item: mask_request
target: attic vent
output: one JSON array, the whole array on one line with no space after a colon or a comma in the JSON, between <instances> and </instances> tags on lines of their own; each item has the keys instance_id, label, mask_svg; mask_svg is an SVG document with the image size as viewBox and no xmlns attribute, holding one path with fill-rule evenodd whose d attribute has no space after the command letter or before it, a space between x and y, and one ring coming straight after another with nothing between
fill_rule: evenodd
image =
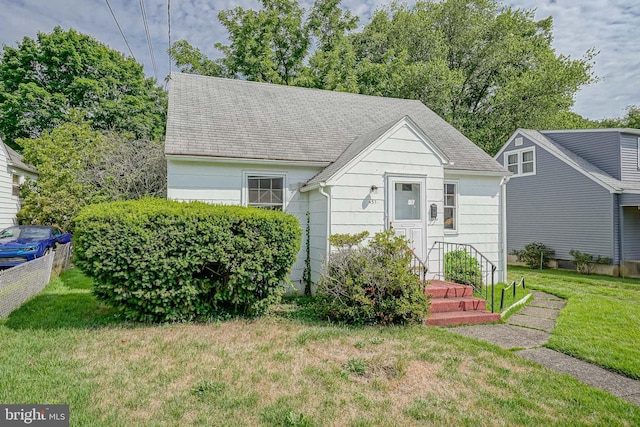
<instances>
[{"instance_id":1,"label":"attic vent","mask_svg":"<svg viewBox=\"0 0 640 427\"><path fill-rule=\"evenodd\" d=\"M515 146L521 146L523 143L523 139L522 137L518 137L516 138L515 139Z\"/></svg>"}]
</instances>

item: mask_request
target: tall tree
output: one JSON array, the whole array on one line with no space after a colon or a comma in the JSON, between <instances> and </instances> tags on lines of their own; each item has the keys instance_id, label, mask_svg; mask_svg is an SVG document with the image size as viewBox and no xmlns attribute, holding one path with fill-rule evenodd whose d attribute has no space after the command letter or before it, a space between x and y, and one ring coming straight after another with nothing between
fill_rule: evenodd
<instances>
[{"instance_id":1,"label":"tall tree","mask_svg":"<svg viewBox=\"0 0 640 427\"><path fill-rule=\"evenodd\" d=\"M575 60L555 53L552 47L552 18L534 21L534 12L503 7L497 0L419 0L412 6L395 3L377 11L360 32L353 32L358 19L341 8L339 0L316 0L306 21L302 21L303 11L294 0L262 0L263 10L255 11L238 8L220 12L219 18L229 32L230 46L216 45L225 55L216 64L221 66L222 73L237 78L393 97L419 99L492 155L517 127L552 128L595 126L591 122L569 112L579 87L596 81L591 72L593 51L586 52L584 58ZM196 50L177 46L191 55L191 68L197 72L220 72L218 68L200 66L208 61Z\"/></svg>"},{"instance_id":2,"label":"tall tree","mask_svg":"<svg viewBox=\"0 0 640 427\"><path fill-rule=\"evenodd\" d=\"M412 7L394 4L377 12L362 32L353 36L352 41L357 53L359 80L362 92L419 99L426 104L491 154L495 153L512 132L518 127L545 128L547 123L558 120L559 113L568 112L573 103L573 96L581 86L593 82L590 61L594 52L587 52L584 59L574 60L562 55L556 55L552 46L552 18L535 22L533 12L501 7L495 0L446 0L441 2L419 1ZM379 81L368 79L373 70L382 77ZM396 83L389 84L389 76L395 76Z\"/></svg>"},{"instance_id":3,"label":"tall tree","mask_svg":"<svg viewBox=\"0 0 640 427\"><path fill-rule=\"evenodd\" d=\"M166 197L166 163L164 157L164 146L161 142L146 140L131 140L114 133L104 134L91 128L91 124L83 119L83 113L73 109L70 114L70 120L51 130L45 130L39 138L19 139L18 143L23 147L24 159L38 168L39 178L35 181L29 181L21 187L22 206L17 216L19 223L56 225L69 230L76 215L83 206L97 202L141 198L147 196Z\"/></svg>"},{"instance_id":4,"label":"tall tree","mask_svg":"<svg viewBox=\"0 0 640 427\"><path fill-rule=\"evenodd\" d=\"M627 107L625 116L621 118L613 118L603 119L597 122L599 127L612 128L631 128L640 129L640 106L631 105Z\"/></svg>"},{"instance_id":5,"label":"tall tree","mask_svg":"<svg viewBox=\"0 0 640 427\"><path fill-rule=\"evenodd\" d=\"M340 6L340 0L316 0L307 20L310 33L310 39L315 48L308 61L309 65L298 79L297 84L303 86L339 91L358 92L357 77L355 71L356 66L355 53L347 35L357 27L358 17L353 16L350 11L343 10Z\"/></svg>"},{"instance_id":6,"label":"tall tree","mask_svg":"<svg viewBox=\"0 0 640 427\"><path fill-rule=\"evenodd\" d=\"M304 67L303 61L310 49L309 28L304 19L304 11L295 0L260 0L263 9L256 11L237 7L231 10L222 10L217 17L229 33L230 45L226 46L220 43L215 44L225 55L221 62L229 73L237 77L242 77L252 80L290 85L294 83L296 77Z\"/></svg>"},{"instance_id":7,"label":"tall tree","mask_svg":"<svg viewBox=\"0 0 640 427\"><path fill-rule=\"evenodd\" d=\"M5 142L14 147L18 138L38 138L46 131L70 120L69 112L74 108L84 111L87 119L91 121L93 129L129 132L139 138L161 139L164 134L166 115L166 94L153 79L145 78L142 66L89 36L79 33L72 29L66 31L56 26L51 34L38 33L36 40L26 37L16 48L5 45L0 58L0 131Z\"/></svg>"},{"instance_id":8,"label":"tall tree","mask_svg":"<svg viewBox=\"0 0 640 427\"><path fill-rule=\"evenodd\" d=\"M181 72L193 74L198 74L208 76L226 76L226 71L220 61L210 59L197 48L191 45L186 40L179 40L172 45L169 49L169 54Z\"/></svg>"}]
</instances>

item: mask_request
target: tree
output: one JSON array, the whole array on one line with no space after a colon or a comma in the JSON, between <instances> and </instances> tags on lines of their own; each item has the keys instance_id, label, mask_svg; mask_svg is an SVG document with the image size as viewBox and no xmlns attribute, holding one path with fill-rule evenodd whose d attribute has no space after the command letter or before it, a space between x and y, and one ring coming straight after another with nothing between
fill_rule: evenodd
<instances>
[{"instance_id":1,"label":"tree","mask_svg":"<svg viewBox=\"0 0 640 427\"><path fill-rule=\"evenodd\" d=\"M81 113L72 110L70 121L42 134L40 138L17 140L24 149L24 159L38 168L39 178L35 181L28 181L21 189L22 204L17 216L19 223L57 225L66 230L71 230L73 220L82 207L93 203L116 200L137 199L149 196L166 197L166 165L162 143L149 140L131 140L114 133L104 134L91 128L91 124L84 120Z\"/></svg>"},{"instance_id":2,"label":"tree","mask_svg":"<svg viewBox=\"0 0 640 427\"><path fill-rule=\"evenodd\" d=\"M217 42L215 46L225 54L221 61L228 72L232 75L258 81L289 85L294 83L296 77L304 67L303 62L310 48L309 29L303 19L304 11L295 0L261 0L263 9L258 11L248 10L238 7L231 10L222 10L217 17L228 30L231 43L227 46Z\"/></svg>"},{"instance_id":3,"label":"tree","mask_svg":"<svg viewBox=\"0 0 640 427\"><path fill-rule=\"evenodd\" d=\"M227 76L223 67L219 62L210 59L197 48L192 46L186 40L179 40L172 45L169 50L169 54L181 72L193 74L197 74L209 76Z\"/></svg>"},{"instance_id":4,"label":"tree","mask_svg":"<svg viewBox=\"0 0 640 427\"><path fill-rule=\"evenodd\" d=\"M573 96L581 86L593 82L590 61L594 54L588 51L583 59L575 60L556 54L551 46L552 36L552 18L534 22L533 11L503 8L494 0L446 0L441 2L418 1L413 7L394 4L375 13L370 23L359 33L353 35L352 40L357 55L359 82L362 92L390 96L419 99L464 133L489 153L494 154L517 127L545 128L563 112L568 112L573 103ZM370 80L372 72L382 78ZM396 82L389 83L390 75Z\"/></svg>"},{"instance_id":5,"label":"tree","mask_svg":"<svg viewBox=\"0 0 640 427\"><path fill-rule=\"evenodd\" d=\"M340 8L339 0L316 0L306 22L302 21L303 11L294 0L262 0L263 10L256 11L239 8L220 12L219 18L229 32L230 46L216 45L225 55L216 64L222 65L223 73L237 78L366 94L420 100L490 154L494 154L518 127L544 128L589 127L595 124L569 111L579 87L596 81L591 72L593 51L586 52L584 58L576 60L556 54L552 46L552 18L534 21L534 12L503 7L495 0L444 0L439 2L420 0L413 6L395 3L377 11L360 32L351 33L358 19ZM186 67L202 72L207 60L191 48L186 52L194 54Z\"/></svg>"},{"instance_id":6,"label":"tree","mask_svg":"<svg viewBox=\"0 0 640 427\"><path fill-rule=\"evenodd\" d=\"M627 107L627 111L624 117L620 118L609 119L603 119L597 122L597 126L605 128L631 128L640 129L640 106L631 105Z\"/></svg>"},{"instance_id":7,"label":"tree","mask_svg":"<svg viewBox=\"0 0 640 427\"><path fill-rule=\"evenodd\" d=\"M25 224L56 225L68 231L73 219L82 207L91 202L92 194L90 187L77 179L87 164L93 163L97 147L101 144L103 136L100 132L93 130L87 122L81 122L79 114L73 114L73 121L62 124L51 131L45 130L39 138L31 139L21 139L17 141L23 148L24 159L38 168L39 178L35 181L28 181L21 188L22 205L17 215L18 223Z\"/></svg>"},{"instance_id":8,"label":"tree","mask_svg":"<svg viewBox=\"0 0 640 427\"><path fill-rule=\"evenodd\" d=\"M56 26L51 34L38 33L36 40L26 37L16 48L4 45L0 61L0 132L5 142L18 149L18 138L37 138L61 124L71 120L70 111L74 109L83 111L95 130L130 132L138 138L161 139L164 134L166 115L166 92L156 85L153 79L145 78L142 66L89 36L79 33L72 29L66 31Z\"/></svg>"},{"instance_id":9,"label":"tree","mask_svg":"<svg viewBox=\"0 0 640 427\"><path fill-rule=\"evenodd\" d=\"M340 0L316 0L309 15L307 24L310 31L310 41L315 47L306 67L297 80L297 85L315 88L358 93L357 77L355 71L356 66L355 53L347 35L357 27L358 17L354 17L351 13L340 8Z\"/></svg>"},{"instance_id":10,"label":"tree","mask_svg":"<svg viewBox=\"0 0 640 427\"><path fill-rule=\"evenodd\" d=\"M88 162L78 176L79 182L90 188L95 197L103 201L112 201L136 199L147 197L153 197L166 198L166 161L164 155L164 144L146 139L131 140L114 133L109 133L103 137L96 148L96 152L91 162Z\"/></svg>"}]
</instances>

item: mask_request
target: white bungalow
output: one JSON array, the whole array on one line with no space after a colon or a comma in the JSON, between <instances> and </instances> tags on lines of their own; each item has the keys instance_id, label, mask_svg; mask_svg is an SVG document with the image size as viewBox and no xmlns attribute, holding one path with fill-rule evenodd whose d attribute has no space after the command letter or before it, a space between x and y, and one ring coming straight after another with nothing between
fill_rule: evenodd
<instances>
[{"instance_id":1,"label":"white bungalow","mask_svg":"<svg viewBox=\"0 0 640 427\"><path fill-rule=\"evenodd\" d=\"M501 281L506 279L504 181L509 172L472 142L419 101L388 98L184 74L172 74L170 82L166 150L168 173L168 198L281 209L296 216L303 230L307 229L307 215L309 211L310 251L313 282L317 280L329 249L328 236L335 233L376 232L390 228L410 238L417 256L427 264L431 278L442 274L442 255L448 244L471 244L481 259L496 267L492 280ZM305 236L302 249L291 274L292 281L301 287L306 254Z\"/></svg>"}]
</instances>

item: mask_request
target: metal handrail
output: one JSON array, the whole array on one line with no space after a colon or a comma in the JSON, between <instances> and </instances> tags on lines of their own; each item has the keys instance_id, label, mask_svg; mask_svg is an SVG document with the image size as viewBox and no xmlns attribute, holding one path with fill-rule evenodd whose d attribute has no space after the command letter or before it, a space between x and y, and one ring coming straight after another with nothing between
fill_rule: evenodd
<instances>
[{"instance_id":1,"label":"metal handrail","mask_svg":"<svg viewBox=\"0 0 640 427\"><path fill-rule=\"evenodd\" d=\"M426 277L428 269L426 265L416 254L414 250L408 246L405 246L405 248L411 255L411 261L410 268L412 272L418 276L422 289L424 289L426 285Z\"/></svg>"},{"instance_id":2,"label":"metal handrail","mask_svg":"<svg viewBox=\"0 0 640 427\"><path fill-rule=\"evenodd\" d=\"M502 289L501 294L500 311L502 311L504 304L505 294L508 289L513 288L513 296L515 299L516 293L516 288L521 285L524 290L526 288L525 284L525 280L524 276L520 276L522 277L517 285L515 280L507 287Z\"/></svg>"},{"instance_id":3,"label":"metal handrail","mask_svg":"<svg viewBox=\"0 0 640 427\"><path fill-rule=\"evenodd\" d=\"M475 292L484 298L490 306L492 312L494 312L494 303L495 297L494 293L495 275L497 268L492 262L471 244L457 243L452 243L440 241L436 241L429 252L428 260L433 260L437 258L439 268L439 272L431 272L441 279L472 286ZM448 256L446 255L453 252L465 253L463 255ZM435 250L435 254L431 253Z\"/></svg>"}]
</instances>

